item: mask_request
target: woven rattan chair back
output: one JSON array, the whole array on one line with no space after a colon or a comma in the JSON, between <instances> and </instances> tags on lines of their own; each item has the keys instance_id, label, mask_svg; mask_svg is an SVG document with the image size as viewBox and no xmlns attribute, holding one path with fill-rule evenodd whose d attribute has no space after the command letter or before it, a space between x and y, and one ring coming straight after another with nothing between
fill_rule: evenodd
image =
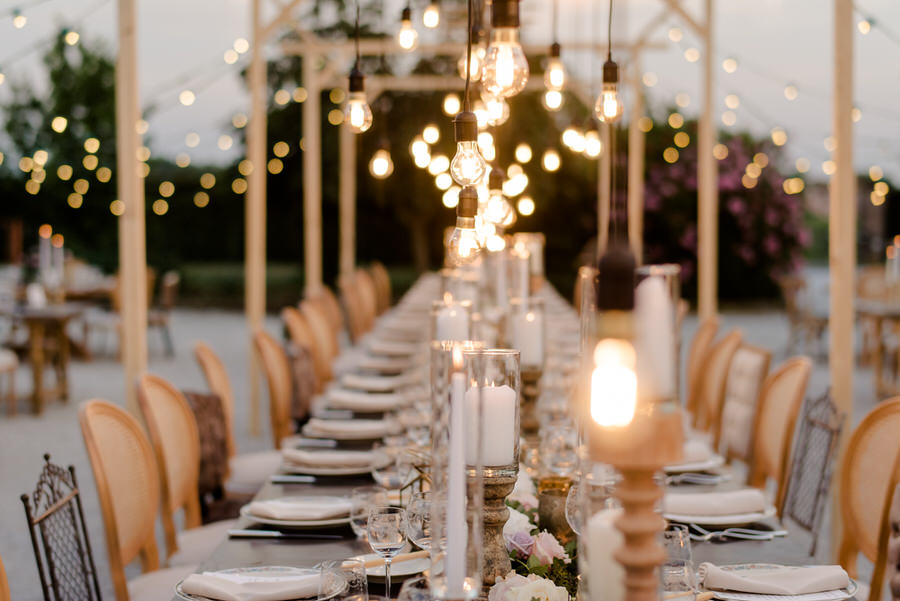
<instances>
[{"instance_id":1,"label":"woven rattan chair back","mask_svg":"<svg viewBox=\"0 0 900 601\"><path fill-rule=\"evenodd\" d=\"M702 431L709 432L716 440L721 422L721 414L724 401L726 380L732 359L737 349L741 345L742 336L740 330L733 330L711 345L704 357L701 364L701 370L696 382L697 395L698 395L696 411L694 415L694 427Z\"/></svg>"},{"instance_id":2,"label":"woven rattan chair back","mask_svg":"<svg viewBox=\"0 0 900 601\"><path fill-rule=\"evenodd\" d=\"M21 496L24 507L44 597L45 601L100 601L101 596L74 468L65 469L50 462L50 454L44 454L45 463L33 492ZM5 579L0 564L0 600L4 599Z\"/></svg>"},{"instance_id":3,"label":"woven rattan chair back","mask_svg":"<svg viewBox=\"0 0 900 601\"><path fill-rule=\"evenodd\" d=\"M363 268L356 269L354 280L355 278L357 291L362 302L363 314L365 329L367 331L371 330L378 314L378 297L375 283L371 274Z\"/></svg>"},{"instance_id":4,"label":"woven rattan chair back","mask_svg":"<svg viewBox=\"0 0 900 601\"><path fill-rule=\"evenodd\" d=\"M341 275L338 280L341 302L346 312L348 330L350 337L353 342L359 341L367 331L366 324L365 310L361 296L358 292L358 287L355 275Z\"/></svg>"},{"instance_id":5,"label":"woven rattan chair back","mask_svg":"<svg viewBox=\"0 0 900 601\"><path fill-rule=\"evenodd\" d=\"M372 277L378 293L377 300L378 314L382 314L390 308L392 301L392 292L390 278L389 274L385 266L379 260L371 263L369 271Z\"/></svg>"},{"instance_id":6,"label":"woven rattan chair back","mask_svg":"<svg viewBox=\"0 0 900 601\"><path fill-rule=\"evenodd\" d=\"M727 459L737 459L749 464L752 452L756 421L759 414L759 400L770 366L772 354L769 350L743 342L734 354L727 375L719 435L715 443L715 448L720 449Z\"/></svg>"},{"instance_id":7,"label":"woven rattan chair back","mask_svg":"<svg viewBox=\"0 0 900 601\"><path fill-rule=\"evenodd\" d=\"M830 392L826 392L817 398L809 398L804 404L797 433L783 505L779 509L781 516L790 519L802 528L810 532L812 538L810 556L815 556L821 522L833 473L833 466L837 451L838 443L846 417L837 408L831 398Z\"/></svg>"},{"instance_id":8,"label":"woven rattan chair back","mask_svg":"<svg viewBox=\"0 0 900 601\"><path fill-rule=\"evenodd\" d=\"M166 547L166 557L170 557L178 550L175 523L175 516L179 510L184 510L184 528L189 529L201 526L202 520L200 509L198 485L200 462L200 445L198 428L194 414L182 393L166 380L158 376L148 374L141 377L138 384L138 395L139 403L155 454L161 486L161 505Z\"/></svg>"},{"instance_id":9,"label":"woven rattan chair back","mask_svg":"<svg viewBox=\"0 0 900 601\"><path fill-rule=\"evenodd\" d=\"M306 349L312 358L316 379L316 388L319 392L326 383L332 379L333 375L327 350L323 349L308 320L300 311L292 307L286 307L281 311L281 316L287 330L290 340L297 346Z\"/></svg>"},{"instance_id":10,"label":"woven rattan chair back","mask_svg":"<svg viewBox=\"0 0 900 601\"><path fill-rule=\"evenodd\" d=\"M117 601L129 601L127 582L124 567L139 557L144 572L159 569L159 558L155 535L155 522L159 507L160 489L158 473L153 450L141 426L135 418L125 410L107 401L91 399L82 405L79 412L79 420L95 479L104 524L111 577Z\"/></svg>"},{"instance_id":11,"label":"woven rattan chair back","mask_svg":"<svg viewBox=\"0 0 900 601\"><path fill-rule=\"evenodd\" d=\"M293 433L291 416L292 380L289 362L284 349L275 338L263 330L257 330L254 334L254 344L263 366L268 386L269 398L270 421L272 430L274 447L280 449L282 440Z\"/></svg>"},{"instance_id":12,"label":"woven rattan chair back","mask_svg":"<svg viewBox=\"0 0 900 601\"><path fill-rule=\"evenodd\" d=\"M339 347L336 334L330 325L327 314L319 304L305 300L300 305L300 311L306 320L318 346L323 350L323 355L328 363L329 373L330 371L330 364L339 353Z\"/></svg>"},{"instance_id":13,"label":"woven rattan chair back","mask_svg":"<svg viewBox=\"0 0 900 601\"><path fill-rule=\"evenodd\" d=\"M690 344L687 360L686 373L686 409L695 417L698 410L699 396L698 383L704 359L709 350L718 330L719 322L717 317L711 316L701 322Z\"/></svg>"},{"instance_id":14,"label":"woven rattan chair back","mask_svg":"<svg viewBox=\"0 0 900 601\"><path fill-rule=\"evenodd\" d=\"M235 455L237 451L236 443L234 437L234 396L227 370L219 357L210 346L202 342L197 342L194 347L194 354L211 392L220 398L225 419L227 439L228 454L229 458Z\"/></svg>"}]
</instances>

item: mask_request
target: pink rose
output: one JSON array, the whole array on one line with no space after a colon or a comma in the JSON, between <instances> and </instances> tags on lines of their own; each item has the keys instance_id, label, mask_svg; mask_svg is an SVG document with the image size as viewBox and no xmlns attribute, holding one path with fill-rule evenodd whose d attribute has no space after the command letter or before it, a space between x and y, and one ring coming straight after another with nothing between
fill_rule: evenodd
<instances>
[{"instance_id":1,"label":"pink rose","mask_svg":"<svg viewBox=\"0 0 900 601\"><path fill-rule=\"evenodd\" d=\"M563 547L553 535L546 531L541 531L534 539L533 556L543 565L551 565L554 559L561 559L565 564L571 561Z\"/></svg>"}]
</instances>

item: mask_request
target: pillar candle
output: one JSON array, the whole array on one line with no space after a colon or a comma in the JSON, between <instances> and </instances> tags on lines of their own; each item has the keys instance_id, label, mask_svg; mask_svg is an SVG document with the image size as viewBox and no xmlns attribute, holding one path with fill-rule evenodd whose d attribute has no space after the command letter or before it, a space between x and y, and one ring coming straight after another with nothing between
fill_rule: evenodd
<instances>
[{"instance_id":1,"label":"pillar candle","mask_svg":"<svg viewBox=\"0 0 900 601\"><path fill-rule=\"evenodd\" d=\"M587 548L588 586L591 598L606 601L622 601L624 597L624 569L614 557L614 552L624 544L623 535L616 529L614 522L622 513L622 509L605 509L598 512L591 517L588 524Z\"/></svg>"},{"instance_id":2,"label":"pillar candle","mask_svg":"<svg viewBox=\"0 0 900 601\"><path fill-rule=\"evenodd\" d=\"M52 268L51 245L49 237L45 237L41 236L39 239L39 277L42 279L47 278Z\"/></svg>"},{"instance_id":3,"label":"pillar candle","mask_svg":"<svg viewBox=\"0 0 900 601\"><path fill-rule=\"evenodd\" d=\"M466 575L467 541L466 500L466 421L464 413L468 406L468 396L465 390L466 376L462 371L456 371L451 375L450 418L447 484L446 529L447 542L445 560L445 572L448 598L462 600ZM457 369L456 360L453 367Z\"/></svg>"},{"instance_id":4,"label":"pillar candle","mask_svg":"<svg viewBox=\"0 0 900 601\"><path fill-rule=\"evenodd\" d=\"M498 307L505 310L508 305L507 270L507 255L505 251L501 251L496 254L495 295L495 300Z\"/></svg>"},{"instance_id":5,"label":"pillar candle","mask_svg":"<svg viewBox=\"0 0 900 601\"><path fill-rule=\"evenodd\" d=\"M58 243L53 245L51 253L51 268L54 280L53 281L59 285L62 285L64 278L64 248L61 239Z\"/></svg>"},{"instance_id":6,"label":"pillar candle","mask_svg":"<svg viewBox=\"0 0 900 601\"><path fill-rule=\"evenodd\" d=\"M675 395L675 377L676 363L675 354L674 307L669 293L662 278L650 276L641 282L635 292L635 349L637 358L638 394L640 398L655 401L672 399Z\"/></svg>"},{"instance_id":7,"label":"pillar candle","mask_svg":"<svg viewBox=\"0 0 900 601\"><path fill-rule=\"evenodd\" d=\"M460 304L451 302L440 308L436 316L435 329L435 339L441 341L463 341L470 340L468 311Z\"/></svg>"},{"instance_id":8,"label":"pillar candle","mask_svg":"<svg viewBox=\"0 0 900 601\"><path fill-rule=\"evenodd\" d=\"M520 351L520 363L522 367L542 368L544 363L545 344L544 337L544 317L542 311L527 310L514 314L512 318L512 346Z\"/></svg>"},{"instance_id":9,"label":"pillar candle","mask_svg":"<svg viewBox=\"0 0 900 601\"><path fill-rule=\"evenodd\" d=\"M525 299L529 297L530 284L529 261L529 255L527 250L523 247L518 249L518 253L516 254L516 258L518 293L519 298Z\"/></svg>"},{"instance_id":10,"label":"pillar candle","mask_svg":"<svg viewBox=\"0 0 900 601\"><path fill-rule=\"evenodd\" d=\"M468 425L467 430L470 434L466 447L466 460L469 465L475 465L477 461L477 439L479 412L479 389L482 393L482 423L485 427L482 438L482 466L493 467L515 464L515 439L518 435L516 420L516 412L518 400L515 390L506 385L496 386L473 387L466 391L466 413Z\"/></svg>"}]
</instances>

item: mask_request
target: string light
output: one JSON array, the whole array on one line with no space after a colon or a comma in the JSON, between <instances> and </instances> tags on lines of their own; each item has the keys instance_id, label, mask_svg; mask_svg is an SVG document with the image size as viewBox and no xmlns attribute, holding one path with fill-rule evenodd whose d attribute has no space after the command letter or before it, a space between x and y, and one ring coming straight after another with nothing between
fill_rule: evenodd
<instances>
[{"instance_id":1,"label":"string light","mask_svg":"<svg viewBox=\"0 0 900 601\"><path fill-rule=\"evenodd\" d=\"M514 151L514 155L516 160L520 163L528 163L532 158L532 149L527 143L523 142L517 145Z\"/></svg>"},{"instance_id":2,"label":"string light","mask_svg":"<svg viewBox=\"0 0 900 601\"><path fill-rule=\"evenodd\" d=\"M728 155L728 147L721 143L719 143L714 146L713 151L713 156L718 160L724 160Z\"/></svg>"},{"instance_id":3,"label":"string light","mask_svg":"<svg viewBox=\"0 0 900 601\"><path fill-rule=\"evenodd\" d=\"M404 51L412 51L418 45L418 34L412 24L411 17L411 9L408 4L401 12L401 25L397 35L398 44Z\"/></svg>"},{"instance_id":4,"label":"string light","mask_svg":"<svg viewBox=\"0 0 900 601\"><path fill-rule=\"evenodd\" d=\"M276 175L282 172L284 166L282 161L277 158L271 158L267 163L267 171L271 174Z\"/></svg>"},{"instance_id":5,"label":"string light","mask_svg":"<svg viewBox=\"0 0 900 601\"><path fill-rule=\"evenodd\" d=\"M798 96L798 89L793 84L789 84L785 87L784 92L785 98L790 101L795 100Z\"/></svg>"},{"instance_id":6,"label":"string light","mask_svg":"<svg viewBox=\"0 0 900 601\"><path fill-rule=\"evenodd\" d=\"M723 70L727 73L733 73L737 70L738 66L737 60L733 58L727 58L723 60L722 66Z\"/></svg>"},{"instance_id":7,"label":"string light","mask_svg":"<svg viewBox=\"0 0 900 601\"><path fill-rule=\"evenodd\" d=\"M205 189L210 189L214 187L216 182L215 176L211 173L208 172L201 175L200 180L200 185Z\"/></svg>"},{"instance_id":8,"label":"string light","mask_svg":"<svg viewBox=\"0 0 900 601\"><path fill-rule=\"evenodd\" d=\"M673 42L680 42L683 38L683 33L681 29L677 27L673 27L669 29L668 34L669 39Z\"/></svg>"},{"instance_id":9,"label":"string light","mask_svg":"<svg viewBox=\"0 0 900 601\"><path fill-rule=\"evenodd\" d=\"M532 215L535 209L535 204L533 200L530 196L523 196L518 199L517 205L517 209L519 213L523 216L528 216Z\"/></svg>"},{"instance_id":10,"label":"string light","mask_svg":"<svg viewBox=\"0 0 900 601\"><path fill-rule=\"evenodd\" d=\"M483 71L484 62L486 54L486 49L483 45L479 44L472 49L471 56L468 61L471 71L471 81L480 81ZM466 79L466 67L467 61L466 57L469 52L464 52L457 63L457 69L459 74L462 79Z\"/></svg>"},{"instance_id":11,"label":"string light","mask_svg":"<svg viewBox=\"0 0 900 601\"><path fill-rule=\"evenodd\" d=\"M189 147L189 148L193 148L199 145L200 137L196 132L189 132L185 137L185 145Z\"/></svg>"},{"instance_id":12,"label":"string light","mask_svg":"<svg viewBox=\"0 0 900 601\"><path fill-rule=\"evenodd\" d=\"M654 87L658 82L658 78L656 74L652 72L645 72L642 77L643 84L647 87Z\"/></svg>"},{"instance_id":13,"label":"string light","mask_svg":"<svg viewBox=\"0 0 900 601\"><path fill-rule=\"evenodd\" d=\"M125 204L123 201L116 199L111 202L109 208L111 213L115 216L120 216L124 214L125 210Z\"/></svg>"},{"instance_id":14,"label":"string light","mask_svg":"<svg viewBox=\"0 0 900 601\"><path fill-rule=\"evenodd\" d=\"M487 125L494 127L501 125L508 120L510 113L509 106L504 97L496 97L488 95L483 95L482 97L487 115Z\"/></svg>"},{"instance_id":15,"label":"string light","mask_svg":"<svg viewBox=\"0 0 900 601\"><path fill-rule=\"evenodd\" d=\"M727 110L722 113L722 123L727 126L733 126L736 122L736 115L733 111Z\"/></svg>"},{"instance_id":16,"label":"string light","mask_svg":"<svg viewBox=\"0 0 900 601\"><path fill-rule=\"evenodd\" d=\"M249 42L244 38L237 38L233 44L233 48L238 54L242 54L246 53L249 49Z\"/></svg>"},{"instance_id":17,"label":"string light","mask_svg":"<svg viewBox=\"0 0 900 601\"><path fill-rule=\"evenodd\" d=\"M857 28L861 34L866 35L871 31L872 26L870 21L866 19L861 19L857 24Z\"/></svg>"},{"instance_id":18,"label":"string light","mask_svg":"<svg viewBox=\"0 0 900 601\"><path fill-rule=\"evenodd\" d=\"M681 128L684 124L684 120L683 116L679 113L676 112L669 115L667 121L670 127L677 129Z\"/></svg>"},{"instance_id":19,"label":"string light","mask_svg":"<svg viewBox=\"0 0 900 601\"><path fill-rule=\"evenodd\" d=\"M280 106L285 106L290 102L291 98L291 93L287 90L282 88L276 91L273 98L276 104Z\"/></svg>"},{"instance_id":20,"label":"string light","mask_svg":"<svg viewBox=\"0 0 900 601\"><path fill-rule=\"evenodd\" d=\"M680 148L684 148L688 146L690 141L690 136L686 132L680 131L675 134L674 138L674 142L676 146Z\"/></svg>"},{"instance_id":21,"label":"string light","mask_svg":"<svg viewBox=\"0 0 900 601\"><path fill-rule=\"evenodd\" d=\"M868 173L870 179L874 182L878 181L882 179L884 175L883 170L880 166L874 165L869 168Z\"/></svg>"},{"instance_id":22,"label":"string light","mask_svg":"<svg viewBox=\"0 0 900 601\"><path fill-rule=\"evenodd\" d=\"M89 153L94 153L98 152L100 145L99 139L92 137L86 139L83 145L85 151Z\"/></svg>"},{"instance_id":23,"label":"string light","mask_svg":"<svg viewBox=\"0 0 900 601\"><path fill-rule=\"evenodd\" d=\"M542 168L548 172L555 172L561 167L561 158L558 152L554 149L550 148L545 151L542 156Z\"/></svg>"},{"instance_id":24,"label":"string light","mask_svg":"<svg viewBox=\"0 0 900 601\"><path fill-rule=\"evenodd\" d=\"M14 27L17 29L21 29L25 27L27 23L27 17L23 14L17 9L13 11L13 18L12 22Z\"/></svg>"},{"instance_id":25,"label":"string light","mask_svg":"<svg viewBox=\"0 0 900 601\"><path fill-rule=\"evenodd\" d=\"M730 94L725 97L725 105L730 109L736 109L739 107L740 103L739 97L735 94Z\"/></svg>"},{"instance_id":26,"label":"string light","mask_svg":"<svg viewBox=\"0 0 900 601\"><path fill-rule=\"evenodd\" d=\"M460 99L456 94L450 93L445 96L442 104L443 112L449 116L457 114L461 108Z\"/></svg>"},{"instance_id":27,"label":"string light","mask_svg":"<svg viewBox=\"0 0 900 601\"><path fill-rule=\"evenodd\" d=\"M72 46L76 45L80 39L80 35L77 31L70 30L65 33L64 37L64 41L65 41L67 45Z\"/></svg>"},{"instance_id":28,"label":"string light","mask_svg":"<svg viewBox=\"0 0 900 601\"><path fill-rule=\"evenodd\" d=\"M63 133L67 127L68 121L65 117L57 116L52 119L51 124L51 128L57 133Z\"/></svg>"},{"instance_id":29,"label":"string light","mask_svg":"<svg viewBox=\"0 0 900 601\"><path fill-rule=\"evenodd\" d=\"M671 164L677 162L679 155L678 150L673 147L667 147L663 152L663 157L666 162Z\"/></svg>"},{"instance_id":30,"label":"string light","mask_svg":"<svg viewBox=\"0 0 900 601\"><path fill-rule=\"evenodd\" d=\"M444 192L442 196L442 203L445 207L450 208L454 208L458 205L459 199L460 188L454 185Z\"/></svg>"},{"instance_id":31,"label":"string light","mask_svg":"<svg viewBox=\"0 0 900 601\"><path fill-rule=\"evenodd\" d=\"M781 127L776 127L771 130L770 134L773 143L777 146L784 146L787 141L787 134Z\"/></svg>"},{"instance_id":32,"label":"string light","mask_svg":"<svg viewBox=\"0 0 900 601\"><path fill-rule=\"evenodd\" d=\"M544 85L547 90L556 91L561 91L564 87L566 79L566 71L561 59L561 47L559 43L554 41L550 48L549 56L546 68L544 72ZM554 1L554 23L556 19L556 4Z\"/></svg>"},{"instance_id":33,"label":"string light","mask_svg":"<svg viewBox=\"0 0 900 601\"><path fill-rule=\"evenodd\" d=\"M552 90L546 90L542 96L542 104L544 108L550 111L558 111L561 107L563 103L563 95L560 91Z\"/></svg>"},{"instance_id":34,"label":"string light","mask_svg":"<svg viewBox=\"0 0 900 601\"><path fill-rule=\"evenodd\" d=\"M513 96L525 89L529 76L529 66L523 50L519 42L519 0L494 0L491 6L491 40L486 52L482 75L482 86L492 96L507 97Z\"/></svg>"},{"instance_id":35,"label":"string light","mask_svg":"<svg viewBox=\"0 0 900 601\"><path fill-rule=\"evenodd\" d=\"M805 173L809 171L810 165L810 161L803 157L799 157L795 162L795 169L800 173Z\"/></svg>"},{"instance_id":36,"label":"string light","mask_svg":"<svg viewBox=\"0 0 900 601\"><path fill-rule=\"evenodd\" d=\"M697 62L700 57L700 53L698 49L693 47L689 47L684 52L684 57L688 62L693 63Z\"/></svg>"},{"instance_id":37,"label":"string light","mask_svg":"<svg viewBox=\"0 0 900 601\"><path fill-rule=\"evenodd\" d=\"M598 131L594 129L588 129L584 135L584 155L589 158L595 159L601 155L602 151L602 142Z\"/></svg>"},{"instance_id":38,"label":"string light","mask_svg":"<svg viewBox=\"0 0 900 601\"><path fill-rule=\"evenodd\" d=\"M500 228L508 219L510 214L514 209L503 193L503 186L505 178L505 174L499 165L494 165L488 177L488 185L489 195L484 212L483 217L486 222Z\"/></svg>"},{"instance_id":39,"label":"string light","mask_svg":"<svg viewBox=\"0 0 900 601\"><path fill-rule=\"evenodd\" d=\"M438 127L434 124L429 124L423 129L422 138L429 144L434 144L438 142L440 138L440 131Z\"/></svg>"},{"instance_id":40,"label":"string light","mask_svg":"<svg viewBox=\"0 0 900 601\"><path fill-rule=\"evenodd\" d=\"M602 86L600 95L597 99L594 108L595 117L600 121L606 123L613 123L617 121L623 112L623 105L618 96L618 66L611 58L612 30L612 20L613 0L609 0L608 29L608 54L602 70Z\"/></svg>"},{"instance_id":41,"label":"string light","mask_svg":"<svg viewBox=\"0 0 900 601\"><path fill-rule=\"evenodd\" d=\"M231 136L227 135L221 135L217 141L217 145L220 150L225 151L229 150L233 144L233 140Z\"/></svg>"},{"instance_id":42,"label":"string light","mask_svg":"<svg viewBox=\"0 0 900 601\"><path fill-rule=\"evenodd\" d=\"M202 208L206 207L209 203L210 197L206 192L199 191L194 195L193 202L198 208Z\"/></svg>"},{"instance_id":43,"label":"string light","mask_svg":"<svg viewBox=\"0 0 900 601\"><path fill-rule=\"evenodd\" d=\"M182 105L187 106L191 106L195 101L196 97L194 92L190 90L183 90L179 95L179 101Z\"/></svg>"},{"instance_id":44,"label":"string light","mask_svg":"<svg viewBox=\"0 0 900 601\"><path fill-rule=\"evenodd\" d=\"M473 186L467 185L461 189L458 196L456 225L446 244L446 253L448 262L454 266L468 265L474 263L481 254L482 248L475 227L475 218L477 213L478 199L477 192Z\"/></svg>"},{"instance_id":45,"label":"string light","mask_svg":"<svg viewBox=\"0 0 900 601\"><path fill-rule=\"evenodd\" d=\"M390 176L393 172L394 168L393 162L389 151L384 145L375 151L369 163L369 169L370 173L374 178L383 180Z\"/></svg>"},{"instance_id":46,"label":"string light","mask_svg":"<svg viewBox=\"0 0 900 601\"><path fill-rule=\"evenodd\" d=\"M440 10L437 1L432 1L428 5L423 13L422 20L423 18L423 24L426 28L433 29L438 28L440 21Z\"/></svg>"},{"instance_id":47,"label":"string light","mask_svg":"<svg viewBox=\"0 0 900 601\"><path fill-rule=\"evenodd\" d=\"M478 120L475 114L469 110L469 91L471 75L466 74L463 110L456 115L453 121L454 127L454 138L457 145L457 150L450 164L450 175L462 188L460 204L457 208L458 221L457 231L460 227L459 222L462 209L468 228L469 208L467 204L464 208L463 194L467 198L470 193L466 191L480 182L486 173L487 165L478 148ZM471 58L473 32L472 23L473 15L472 0L468 0L467 13L467 58ZM461 254L459 258L467 257L471 249L460 249L460 243L466 246L467 232L465 236L460 234L453 249L448 245L448 256L453 253ZM472 211L472 228L474 228L474 219L477 208L477 191L476 196L476 207Z\"/></svg>"},{"instance_id":48,"label":"string light","mask_svg":"<svg viewBox=\"0 0 900 601\"><path fill-rule=\"evenodd\" d=\"M684 93L678 93L675 98L676 105L682 108L686 108L690 103L690 98L688 94Z\"/></svg>"}]
</instances>

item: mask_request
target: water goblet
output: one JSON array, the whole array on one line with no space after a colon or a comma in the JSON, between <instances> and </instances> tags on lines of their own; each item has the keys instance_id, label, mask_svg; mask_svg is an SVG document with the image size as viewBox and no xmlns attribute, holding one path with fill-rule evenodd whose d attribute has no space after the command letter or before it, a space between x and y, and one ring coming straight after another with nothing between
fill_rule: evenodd
<instances>
[{"instance_id":1,"label":"water goblet","mask_svg":"<svg viewBox=\"0 0 900 601\"><path fill-rule=\"evenodd\" d=\"M687 526L674 524L669 526L663 534L663 544L665 548L667 557L661 571L663 588L665 593L691 592L695 590L691 542Z\"/></svg>"},{"instance_id":2,"label":"water goblet","mask_svg":"<svg viewBox=\"0 0 900 601\"><path fill-rule=\"evenodd\" d=\"M433 497L429 491L415 493L407 506L408 528L408 539L422 549L428 550L431 546L431 537L432 533L431 524L431 516Z\"/></svg>"},{"instance_id":3,"label":"water goblet","mask_svg":"<svg viewBox=\"0 0 900 601\"><path fill-rule=\"evenodd\" d=\"M364 562L360 559L347 559L345 560L334 560L322 562L319 567L320 576L317 600L322 601L368 601L367 577Z\"/></svg>"},{"instance_id":4,"label":"water goblet","mask_svg":"<svg viewBox=\"0 0 900 601\"><path fill-rule=\"evenodd\" d=\"M351 510L350 514L351 520L351 528L359 540L366 540L367 534L368 515L372 507L388 504L388 497L387 492L382 486L369 486L355 487L351 492Z\"/></svg>"},{"instance_id":5,"label":"water goblet","mask_svg":"<svg viewBox=\"0 0 900 601\"><path fill-rule=\"evenodd\" d=\"M380 505L374 507L370 510L367 527L369 545L373 551L383 558L385 562L385 583L386 597L390 599L391 591L391 564L393 557L397 555L406 543L407 521L406 511L401 507Z\"/></svg>"}]
</instances>

